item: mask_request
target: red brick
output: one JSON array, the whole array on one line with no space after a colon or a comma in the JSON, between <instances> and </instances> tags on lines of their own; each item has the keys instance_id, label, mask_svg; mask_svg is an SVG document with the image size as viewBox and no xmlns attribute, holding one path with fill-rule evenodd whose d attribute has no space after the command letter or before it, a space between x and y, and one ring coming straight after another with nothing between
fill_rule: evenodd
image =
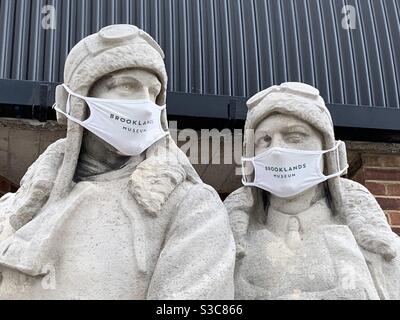
<instances>
[{"instance_id":1,"label":"red brick","mask_svg":"<svg viewBox=\"0 0 400 320\"><path fill-rule=\"evenodd\" d=\"M383 210L400 210L400 197L393 197L377 196L376 198Z\"/></svg>"},{"instance_id":2,"label":"red brick","mask_svg":"<svg viewBox=\"0 0 400 320\"><path fill-rule=\"evenodd\" d=\"M352 180L364 185L365 182L364 171L363 169L359 169L356 174L354 174L351 178Z\"/></svg>"},{"instance_id":3,"label":"red brick","mask_svg":"<svg viewBox=\"0 0 400 320\"><path fill-rule=\"evenodd\" d=\"M393 232L394 232L400 236L400 227L394 227L392 228Z\"/></svg>"},{"instance_id":4,"label":"red brick","mask_svg":"<svg viewBox=\"0 0 400 320\"><path fill-rule=\"evenodd\" d=\"M367 167L364 169L365 179L368 180L389 181L400 181L400 168L375 168Z\"/></svg>"},{"instance_id":5,"label":"red brick","mask_svg":"<svg viewBox=\"0 0 400 320\"><path fill-rule=\"evenodd\" d=\"M384 154L363 154L362 157L363 165L367 167L400 167L400 155L396 154L390 154L392 155Z\"/></svg>"},{"instance_id":6,"label":"red brick","mask_svg":"<svg viewBox=\"0 0 400 320\"><path fill-rule=\"evenodd\" d=\"M387 192L386 185L384 182L380 181L367 181L366 180L365 185L369 190L372 194L377 196L382 195L382 196L387 195Z\"/></svg>"},{"instance_id":7,"label":"red brick","mask_svg":"<svg viewBox=\"0 0 400 320\"><path fill-rule=\"evenodd\" d=\"M386 212L389 216L389 220L391 225L394 226L400 226L400 211L388 211Z\"/></svg>"},{"instance_id":8,"label":"red brick","mask_svg":"<svg viewBox=\"0 0 400 320\"><path fill-rule=\"evenodd\" d=\"M386 185L387 195L390 196L400 196L400 182L396 183L389 183Z\"/></svg>"}]
</instances>

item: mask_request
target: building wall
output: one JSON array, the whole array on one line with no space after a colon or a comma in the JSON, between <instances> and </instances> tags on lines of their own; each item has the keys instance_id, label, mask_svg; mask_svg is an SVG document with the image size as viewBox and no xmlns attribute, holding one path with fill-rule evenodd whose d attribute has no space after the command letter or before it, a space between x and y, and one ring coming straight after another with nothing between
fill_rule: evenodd
<instances>
[{"instance_id":1,"label":"building wall","mask_svg":"<svg viewBox=\"0 0 400 320\"><path fill-rule=\"evenodd\" d=\"M348 154L350 167L349 172L349 178L362 184L368 188L376 198L384 211L394 231L400 234L400 144L359 142L346 142L348 149ZM59 139L65 137L66 132L64 127L59 126L53 122L41 123L30 120L0 119L0 197L6 193L16 191L21 179L29 167L50 144ZM194 165L197 171L205 183L213 186L220 194L223 199L242 184L240 177L235 175L236 165L211 164L209 165ZM221 159L225 156L221 150ZM199 141L199 150L202 145ZM185 143L177 143L181 145Z\"/></svg>"},{"instance_id":2,"label":"building wall","mask_svg":"<svg viewBox=\"0 0 400 320\"><path fill-rule=\"evenodd\" d=\"M17 191L19 187L7 179L2 176L0 176L0 197L1 197L8 193L13 193Z\"/></svg>"},{"instance_id":3,"label":"building wall","mask_svg":"<svg viewBox=\"0 0 400 320\"><path fill-rule=\"evenodd\" d=\"M53 142L65 136L65 129L53 122L41 123L37 121L27 120L6 119L0 118L0 176L4 177L15 185L19 185L21 179L29 167L46 149Z\"/></svg>"},{"instance_id":4,"label":"building wall","mask_svg":"<svg viewBox=\"0 0 400 320\"><path fill-rule=\"evenodd\" d=\"M400 144L374 143L354 143L349 143L351 157L352 173L351 178L356 181L366 186L376 198L381 207L385 212L389 222L396 233L400 234Z\"/></svg>"}]
</instances>

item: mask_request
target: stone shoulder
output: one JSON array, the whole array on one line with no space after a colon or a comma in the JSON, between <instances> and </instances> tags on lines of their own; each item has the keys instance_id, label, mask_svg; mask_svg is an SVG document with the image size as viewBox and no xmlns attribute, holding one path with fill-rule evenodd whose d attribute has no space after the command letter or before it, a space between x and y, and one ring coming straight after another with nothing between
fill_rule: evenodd
<instances>
[{"instance_id":1,"label":"stone shoulder","mask_svg":"<svg viewBox=\"0 0 400 320\"><path fill-rule=\"evenodd\" d=\"M0 200L0 214L7 218L7 223L13 227L8 229L20 230L20 228L33 219L39 209L48 199L51 191L64 155L65 139L61 139L50 145L47 149L30 167L22 179L20 189L14 194L8 194Z\"/></svg>"}]
</instances>

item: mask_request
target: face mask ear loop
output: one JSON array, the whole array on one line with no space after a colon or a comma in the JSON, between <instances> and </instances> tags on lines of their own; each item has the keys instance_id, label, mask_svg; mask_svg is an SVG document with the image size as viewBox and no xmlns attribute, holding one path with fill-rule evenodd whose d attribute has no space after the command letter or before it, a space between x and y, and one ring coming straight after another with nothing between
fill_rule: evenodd
<instances>
[{"instance_id":1,"label":"face mask ear loop","mask_svg":"<svg viewBox=\"0 0 400 320\"><path fill-rule=\"evenodd\" d=\"M339 147L342 142L343 141L338 141L335 148L332 149L326 152L331 152L335 151L336 155L335 159L336 157L337 172L326 177L327 180L340 176L349 168L349 165L348 165L343 169L340 168L340 160L339 151Z\"/></svg>"},{"instance_id":2,"label":"face mask ear loop","mask_svg":"<svg viewBox=\"0 0 400 320\"><path fill-rule=\"evenodd\" d=\"M67 91L68 95L68 97L66 103L66 112L64 112L58 108L57 103L54 103L52 107L52 109L53 109L67 117L70 116L71 106L70 102L71 100L71 92L72 92L67 86L63 84L62 87Z\"/></svg>"},{"instance_id":3,"label":"face mask ear loop","mask_svg":"<svg viewBox=\"0 0 400 320\"><path fill-rule=\"evenodd\" d=\"M333 148L326 150L325 150L321 152L321 156L320 161L323 159L325 164L326 162L324 157L329 153L334 151L338 149L338 143L335 143L335 146ZM322 174L327 180L331 178L331 175L327 176L324 175L322 171L322 168L321 171ZM336 156L336 162L338 158ZM338 167L338 164L335 165Z\"/></svg>"},{"instance_id":4,"label":"face mask ear loop","mask_svg":"<svg viewBox=\"0 0 400 320\"><path fill-rule=\"evenodd\" d=\"M53 106L54 109L65 116L70 120L84 127L84 121L81 121L77 119L70 114L71 112L71 96L77 97L77 98L81 99L86 102L90 110L90 105L87 101L87 98L81 95L74 93L66 84L62 84L63 88L66 90L69 95L68 96L66 108L66 112L60 110L57 106Z\"/></svg>"},{"instance_id":5,"label":"face mask ear loop","mask_svg":"<svg viewBox=\"0 0 400 320\"><path fill-rule=\"evenodd\" d=\"M85 101L86 101L86 97L83 96L79 94L73 92L66 84L62 84L63 88L69 93L70 97L71 95L81 99Z\"/></svg>"},{"instance_id":6,"label":"face mask ear loop","mask_svg":"<svg viewBox=\"0 0 400 320\"><path fill-rule=\"evenodd\" d=\"M349 168L349 164L346 165L344 169L340 169L340 156L339 152L340 148L339 148L341 144L345 144L341 141L338 142L338 147L336 153L337 153L337 157L338 167L340 171L339 174L340 176L346 172Z\"/></svg>"},{"instance_id":7,"label":"face mask ear loop","mask_svg":"<svg viewBox=\"0 0 400 320\"><path fill-rule=\"evenodd\" d=\"M337 170L340 172L341 171L340 166L339 148L339 146L341 142L338 142L337 147L336 151L335 149L336 158L337 166Z\"/></svg>"},{"instance_id":8,"label":"face mask ear loop","mask_svg":"<svg viewBox=\"0 0 400 320\"><path fill-rule=\"evenodd\" d=\"M69 116L71 112L71 94L69 94L67 100L66 108L66 112Z\"/></svg>"},{"instance_id":9,"label":"face mask ear loop","mask_svg":"<svg viewBox=\"0 0 400 320\"><path fill-rule=\"evenodd\" d=\"M250 159L242 158L242 181L243 185L247 186L251 186L254 185L254 182L247 182L247 176L245 170L245 163L251 162L254 170L254 163L252 159Z\"/></svg>"},{"instance_id":10,"label":"face mask ear loop","mask_svg":"<svg viewBox=\"0 0 400 320\"><path fill-rule=\"evenodd\" d=\"M66 112L63 111L56 106L56 103L53 107L53 109L62 114L70 120L82 126L84 126L84 122L79 120L74 117L70 115L71 107L70 103L71 95L71 93L68 97L67 102Z\"/></svg>"}]
</instances>

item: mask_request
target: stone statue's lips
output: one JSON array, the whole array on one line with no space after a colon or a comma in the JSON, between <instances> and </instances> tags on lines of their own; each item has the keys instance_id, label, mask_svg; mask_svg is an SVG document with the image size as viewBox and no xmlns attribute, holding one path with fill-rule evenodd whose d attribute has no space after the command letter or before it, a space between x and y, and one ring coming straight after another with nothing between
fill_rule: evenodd
<instances>
[{"instance_id":1,"label":"stone statue's lips","mask_svg":"<svg viewBox=\"0 0 400 320\"><path fill-rule=\"evenodd\" d=\"M112 114L110 114L110 119L125 124L135 126L145 126L152 125L154 124L154 120L147 120L129 119L125 118Z\"/></svg>"}]
</instances>

